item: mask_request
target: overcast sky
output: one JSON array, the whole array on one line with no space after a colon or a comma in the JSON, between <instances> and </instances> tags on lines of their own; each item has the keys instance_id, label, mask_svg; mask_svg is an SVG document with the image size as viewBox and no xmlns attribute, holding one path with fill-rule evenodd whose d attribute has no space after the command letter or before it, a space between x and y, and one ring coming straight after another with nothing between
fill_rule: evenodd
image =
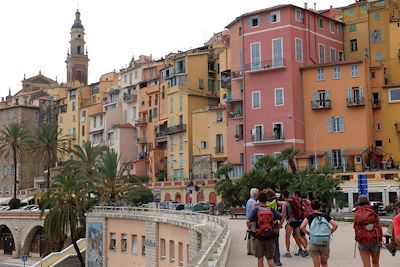
<instances>
[{"instance_id":1,"label":"overcast sky","mask_svg":"<svg viewBox=\"0 0 400 267\"><path fill-rule=\"evenodd\" d=\"M314 1L300 0L291 1L281 0L176 0L69 0L13 0L2 2L0 21L1 36L0 63L0 96L6 95L10 87L13 94L21 88L21 81L25 73L27 78L37 74L41 68L43 75L61 82L66 80L66 54L69 47L70 31L78 4L81 15L81 19L86 31L85 38L89 54L89 83L96 82L101 74L120 69L128 63L134 54L137 59L140 54L152 54L155 60L168 53L200 46L215 33L223 30L225 26L241 14L279 4L290 3L303 7L306 1L311 8ZM329 8L331 1L317 0L317 9ZM355 2L354 0L335 0L335 6L342 6Z\"/></svg>"}]
</instances>

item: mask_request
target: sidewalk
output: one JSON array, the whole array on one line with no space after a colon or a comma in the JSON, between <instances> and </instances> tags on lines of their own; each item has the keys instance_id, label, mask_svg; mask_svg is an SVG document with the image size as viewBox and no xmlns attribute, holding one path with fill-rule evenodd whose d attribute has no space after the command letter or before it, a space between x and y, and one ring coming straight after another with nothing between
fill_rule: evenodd
<instances>
[{"instance_id":1,"label":"sidewalk","mask_svg":"<svg viewBox=\"0 0 400 267\"><path fill-rule=\"evenodd\" d=\"M0 267L5 266L24 266L23 262L22 262L21 258L16 258L13 256L5 255L1 255L0 258ZM31 266L37 262L38 262L39 259L37 258L31 259L33 258L28 258L28 260L29 261L25 262L25 266L27 267Z\"/></svg>"},{"instance_id":2,"label":"sidewalk","mask_svg":"<svg viewBox=\"0 0 400 267\"><path fill-rule=\"evenodd\" d=\"M354 245L355 247L353 227L351 223L345 223L339 222L339 229L334 233L330 248L331 249L330 258L328 262L328 266L353 267L362 266L361 260L357 248L356 253L356 258L354 258ZM230 252L229 253L227 267L250 267L257 266L256 258L253 256L248 256L246 249L246 241L244 241L245 233L245 219L227 219L229 225L232 239ZM294 256L291 258L281 258L283 266L298 267L308 267L312 266L311 257L302 258L304 257ZM393 267L400 266L400 252L394 257L385 249L381 249L380 266L387 267ZM284 244L284 236L283 231L281 231L280 240L280 246L281 254L285 253ZM294 240L291 238L291 252L293 255L294 245Z\"/></svg>"}]
</instances>

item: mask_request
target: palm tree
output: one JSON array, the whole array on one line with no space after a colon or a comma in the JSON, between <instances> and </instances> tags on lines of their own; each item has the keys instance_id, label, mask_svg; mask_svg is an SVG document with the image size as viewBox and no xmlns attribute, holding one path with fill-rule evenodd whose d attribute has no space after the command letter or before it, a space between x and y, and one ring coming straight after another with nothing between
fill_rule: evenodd
<instances>
[{"instance_id":1,"label":"palm tree","mask_svg":"<svg viewBox=\"0 0 400 267\"><path fill-rule=\"evenodd\" d=\"M50 185L50 171L57 161L65 159L63 158L68 154L68 149L63 145L68 139L64 137L61 137L61 129L57 129L57 127L53 125L47 123L42 125L37 129L35 130L34 134L30 140L29 145L29 149L32 153L35 158L44 162L46 162L47 168L47 175L46 179L47 187L48 189Z\"/></svg>"},{"instance_id":2,"label":"palm tree","mask_svg":"<svg viewBox=\"0 0 400 267\"><path fill-rule=\"evenodd\" d=\"M17 167L19 154L20 150L24 150L27 144L28 134L24 127L23 127L22 123L14 122L9 122L4 129L0 131L0 154L5 157L12 155L13 159L14 167L14 188L13 197L16 198L17 184Z\"/></svg>"},{"instance_id":3,"label":"palm tree","mask_svg":"<svg viewBox=\"0 0 400 267\"><path fill-rule=\"evenodd\" d=\"M296 149L292 148L286 148L282 150L280 155L280 159L285 160L287 160L293 175L296 175L297 173L297 168L294 160L295 158L299 153L300 152Z\"/></svg>"},{"instance_id":4,"label":"palm tree","mask_svg":"<svg viewBox=\"0 0 400 267\"><path fill-rule=\"evenodd\" d=\"M123 165L119 168L119 158L117 154L113 152L107 151L102 158L100 163L99 170L99 176L96 183L95 183L98 188L98 192L100 199L103 204L111 205L115 205L129 189L133 186L127 183L122 183L122 177L128 165Z\"/></svg>"},{"instance_id":5,"label":"palm tree","mask_svg":"<svg viewBox=\"0 0 400 267\"><path fill-rule=\"evenodd\" d=\"M87 195L85 191L85 183L75 172L64 172L62 174L55 176L53 182L41 201L41 215L44 214L45 209L50 209L45 219L44 228L47 236L50 242L60 242L64 243L69 236L79 259L81 267L85 267L85 262L78 246L77 241L85 235L86 224L85 217L87 199Z\"/></svg>"},{"instance_id":6,"label":"palm tree","mask_svg":"<svg viewBox=\"0 0 400 267\"><path fill-rule=\"evenodd\" d=\"M71 159L66 162L66 170L72 170L77 171L83 178L87 179L87 181L92 183L98 175L98 171L99 165L100 160L107 148L98 146L94 147L90 142L84 142L82 146L75 145L71 151L71 154L77 159Z\"/></svg>"},{"instance_id":7,"label":"palm tree","mask_svg":"<svg viewBox=\"0 0 400 267\"><path fill-rule=\"evenodd\" d=\"M220 179L223 175L226 180L230 181L229 173L233 170L233 167L229 164L228 164L219 168L214 175L216 178Z\"/></svg>"}]
</instances>

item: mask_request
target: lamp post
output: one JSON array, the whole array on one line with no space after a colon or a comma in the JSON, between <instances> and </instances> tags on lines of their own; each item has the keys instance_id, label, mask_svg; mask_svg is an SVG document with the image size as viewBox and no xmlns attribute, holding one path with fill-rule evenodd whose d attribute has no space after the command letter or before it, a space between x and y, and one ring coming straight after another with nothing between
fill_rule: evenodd
<instances>
[{"instance_id":1,"label":"lamp post","mask_svg":"<svg viewBox=\"0 0 400 267\"><path fill-rule=\"evenodd\" d=\"M285 115L285 117L286 117L304 125L305 129L307 129L310 133L312 135L314 150L314 160L315 170L318 171L318 167L317 150L317 139L319 131L324 123L326 122L324 121L323 121L319 124L315 130L310 129L305 123L304 121L295 118L291 115ZM336 116L335 117L331 117L331 119L335 119L339 117Z\"/></svg>"}]
</instances>

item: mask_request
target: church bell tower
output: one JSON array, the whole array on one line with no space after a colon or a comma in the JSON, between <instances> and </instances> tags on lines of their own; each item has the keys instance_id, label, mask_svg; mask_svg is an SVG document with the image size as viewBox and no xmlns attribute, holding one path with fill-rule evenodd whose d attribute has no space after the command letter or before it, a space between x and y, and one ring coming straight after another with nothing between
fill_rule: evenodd
<instances>
[{"instance_id":1,"label":"church bell tower","mask_svg":"<svg viewBox=\"0 0 400 267\"><path fill-rule=\"evenodd\" d=\"M87 50L85 52L85 42L84 38L85 32L84 28L81 22L79 10L76 10L74 24L72 25L70 34L71 36L69 53L68 51L67 56L67 60L65 61L67 64L67 82L70 83L77 81L86 86L88 82L88 62L89 62Z\"/></svg>"}]
</instances>

